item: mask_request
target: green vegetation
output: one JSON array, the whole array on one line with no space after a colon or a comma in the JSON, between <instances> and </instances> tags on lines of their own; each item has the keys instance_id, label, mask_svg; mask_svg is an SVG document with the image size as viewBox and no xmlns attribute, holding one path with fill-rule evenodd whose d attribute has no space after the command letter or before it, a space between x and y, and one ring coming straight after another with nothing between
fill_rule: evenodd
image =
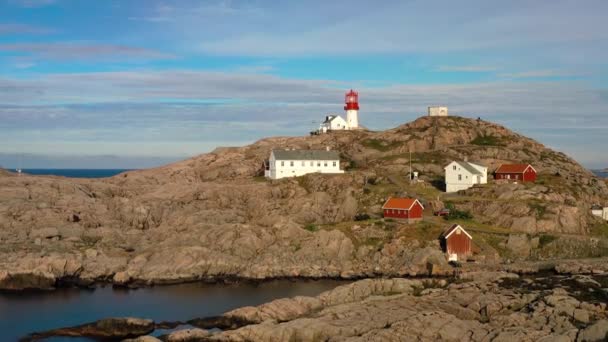
<instances>
[{"instance_id":1,"label":"green vegetation","mask_svg":"<svg viewBox=\"0 0 608 342\"><path fill-rule=\"evenodd\" d=\"M358 168L358 165L355 160L350 159L346 161L346 165L345 169L346 171L350 171L354 170Z\"/></svg>"},{"instance_id":2,"label":"green vegetation","mask_svg":"<svg viewBox=\"0 0 608 342\"><path fill-rule=\"evenodd\" d=\"M375 237L369 237L367 238L360 243L363 245L371 246L373 247L378 251L382 250L382 249L384 242L381 238Z\"/></svg>"},{"instance_id":3,"label":"green vegetation","mask_svg":"<svg viewBox=\"0 0 608 342\"><path fill-rule=\"evenodd\" d=\"M451 211L448 215L444 216L445 219L450 221L455 220L469 220L473 218L472 214L468 211L465 211L459 210L455 207L453 203L449 202L446 202L445 207Z\"/></svg>"},{"instance_id":4,"label":"green vegetation","mask_svg":"<svg viewBox=\"0 0 608 342\"><path fill-rule=\"evenodd\" d=\"M537 220L539 220L543 218L547 210L547 209L544 205L537 201L531 201L533 202L529 202L528 205L532 210L536 212L536 216Z\"/></svg>"},{"instance_id":5,"label":"green vegetation","mask_svg":"<svg viewBox=\"0 0 608 342\"><path fill-rule=\"evenodd\" d=\"M543 234L539 236L539 248L543 248L545 246L558 239L558 237L553 235Z\"/></svg>"},{"instance_id":6,"label":"green vegetation","mask_svg":"<svg viewBox=\"0 0 608 342\"><path fill-rule=\"evenodd\" d=\"M604 222L593 225L590 230L591 235L602 237L608 239L608 223Z\"/></svg>"},{"instance_id":7,"label":"green vegetation","mask_svg":"<svg viewBox=\"0 0 608 342\"><path fill-rule=\"evenodd\" d=\"M502 140L498 137L491 135L479 135L474 139L470 142L470 143L474 145L485 146L503 146Z\"/></svg>"},{"instance_id":8,"label":"green vegetation","mask_svg":"<svg viewBox=\"0 0 608 342\"><path fill-rule=\"evenodd\" d=\"M366 213L362 213L355 215L354 221L366 221L370 219L370 215Z\"/></svg>"},{"instance_id":9,"label":"green vegetation","mask_svg":"<svg viewBox=\"0 0 608 342\"><path fill-rule=\"evenodd\" d=\"M496 250L501 257L509 257L511 256L511 252L506 248L504 244L506 241L504 237L499 235L493 234L484 234L481 236L485 242L495 250Z\"/></svg>"},{"instance_id":10,"label":"green vegetation","mask_svg":"<svg viewBox=\"0 0 608 342\"><path fill-rule=\"evenodd\" d=\"M253 178L255 182L266 182L266 177L264 176L254 176Z\"/></svg>"},{"instance_id":11,"label":"green vegetation","mask_svg":"<svg viewBox=\"0 0 608 342\"><path fill-rule=\"evenodd\" d=\"M306 229L307 231L314 232L315 232L319 230L319 227L317 225L310 223L312 224L308 224L303 228Z\"/></svg>"},{"instance_id":12,"label":"green vegetation","mask_svg":"<svg viewBox=\"0 0 608 342\"><path fill-rule=\"evenodd\" d=\"M402 145L402 142L399 142L395 141L391 142L383 140L375 139L366 139L361 142L362 145L366 147L370 148L383 152L388 151L394 148L398 147Z\"/></svg>"}]
</instances>

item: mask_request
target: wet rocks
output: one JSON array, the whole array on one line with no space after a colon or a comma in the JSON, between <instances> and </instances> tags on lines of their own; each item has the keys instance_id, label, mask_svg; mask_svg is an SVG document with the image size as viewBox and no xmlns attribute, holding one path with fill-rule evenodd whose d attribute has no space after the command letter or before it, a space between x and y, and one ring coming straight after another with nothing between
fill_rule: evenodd
<instances>
[{"instance_id":1,"label":"wet rocks","mask_svg":"<svg viewBox=\"0 0 608 342\"><path fill-rule=\"evenodd\" d=\"M57 336L83 337L102 338L107 338L118 339L123 338L136 337L149 334L154 330L155 326L153 320L126 317L128 318L109 318L100 320L95 322L72 327L62 328L33 334L27 338L32 340Z\"/></svg>"}]
</instances>

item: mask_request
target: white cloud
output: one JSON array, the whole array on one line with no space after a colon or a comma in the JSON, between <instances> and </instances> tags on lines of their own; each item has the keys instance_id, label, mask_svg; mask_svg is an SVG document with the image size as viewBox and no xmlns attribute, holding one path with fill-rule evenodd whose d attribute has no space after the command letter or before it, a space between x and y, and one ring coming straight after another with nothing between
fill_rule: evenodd
<instances>
[{"instance_id":1,"label":"white cloud","mask_svg":"<svg viewBox=\"0 0 608 342\"><path fill-rule=\"evenodd\" d=\"M47 28L37 26L22 24L0 24L0 35L17 34L45 34L53 32L54 30Z\"/></svg>"},{"instance_id":2,"label":"white cloud","mask_svg":"<svg viewBox=\"0 0 608 342\"><path fill-rule=\"evenodd\" d=\"M154 59L171 59L176 57L173 55L145 48L121 45L82 43L74 43L62 42L60 43L22 43L0 44L0 52L12 52L42 59L69 60L92 60L115 59L133 58Z\"/></svg>"},{"instance_id":3,"label":"white cloud","mask_svg":"<svg viewBox=\"0 0 608 342\"><path fill-rule=\"evenodd\" d=\"M7 143L0 147L0 153L26 145L33 149L25 152L48 151L51 146L73 153L82 154L97 152L116 154L153 155L162 151L164 155L180 151L191 154L203 151L217 145L241 145L266 136L281 135L304 135L319 124L314 123L330 112L341 112L344 89L336 88L331 80L294 80L271 75L231 72L171 71L142 71L135 72L113 72L45 75L32 80L0 78L0 132ZM452 114L487 119L530 135L549 145L562 148L567 140L570 152L587 151L584 157L587 162L590 154L603 155L602 147L608 143L599 127L608 128L608 118L605 114L608 102L602 91L581 82L495 82L443 85L397 85L381 87L361 87L357 89L361 95L361 123L372 129L391 128L424 114L428 104L441 103L448 105ZM580 138L594 135L594 145Z\"/></svg>"},{"instance_id":4,"label":"white cloud","mask_svg":"<svg viewBox=\"0 0 608 342\"><path fill-rule=\"evenodd\" d=\"M504 78L511 78L515 79L522 78L537 78L560 77L572 77L581 76L581 74L574 73L570 73L559 70L532 70L528 71L509 73L502 73L497 76Z\"/></svg>"}]
</instances>

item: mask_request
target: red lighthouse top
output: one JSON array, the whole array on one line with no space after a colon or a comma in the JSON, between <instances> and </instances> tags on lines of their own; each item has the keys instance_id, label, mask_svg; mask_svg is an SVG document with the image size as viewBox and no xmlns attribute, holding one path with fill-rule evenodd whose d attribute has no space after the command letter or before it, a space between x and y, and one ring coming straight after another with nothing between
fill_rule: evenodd
<instances>
[{"instance_id":1,"label":"red lighthouse top","mask_svg":"<svg viewBox=\"0 0 608 342\"><path fill-rule=\"evenodd\" d=\"M359 110L358 97L358 92L356 92L351 89L350 91L346 93L345 98L345 103L344 110Z\"/></svg>"}]
</instances>

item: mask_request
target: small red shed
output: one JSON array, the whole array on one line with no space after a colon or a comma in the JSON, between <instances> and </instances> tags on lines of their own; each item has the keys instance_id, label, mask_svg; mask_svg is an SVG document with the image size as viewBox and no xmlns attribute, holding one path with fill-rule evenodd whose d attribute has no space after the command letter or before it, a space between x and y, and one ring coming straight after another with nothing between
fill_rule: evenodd
<instances>
[{"instance_id":1,"label":"small red shed","mask_svg":"<svg viewBox=\"0 0 608 342\"><path fill-rule=\"evenodd\" d=\"M502 164L495 172L495 179L512 180L526 182L536 182L537 172L530 164Z\"/></svg>"},{"instance_id":2,"label":"small red shed","mask_svg":"<svg viewBox=\"0 0 608 342\"><path fill-rule=\"evenodd\" d=\"M468 256L472 254L472 236L468 233L459 224L454 224L445 231L442 235L441 244L444 251L447 255L449 261L466 260Z\"/></svg>"},{"instance_id":3,"label":"small red shed","mask_svg":"<svg viewBox=\"0 0 608 342\"><path fill-rule=\"evenodd\" d=\"M422 205L417 199L405 198L390 197L383 206L383 216L386 218L404 219L410 222L420 220L422 219L424 207Z\"/></svg>"}]
</instances>

